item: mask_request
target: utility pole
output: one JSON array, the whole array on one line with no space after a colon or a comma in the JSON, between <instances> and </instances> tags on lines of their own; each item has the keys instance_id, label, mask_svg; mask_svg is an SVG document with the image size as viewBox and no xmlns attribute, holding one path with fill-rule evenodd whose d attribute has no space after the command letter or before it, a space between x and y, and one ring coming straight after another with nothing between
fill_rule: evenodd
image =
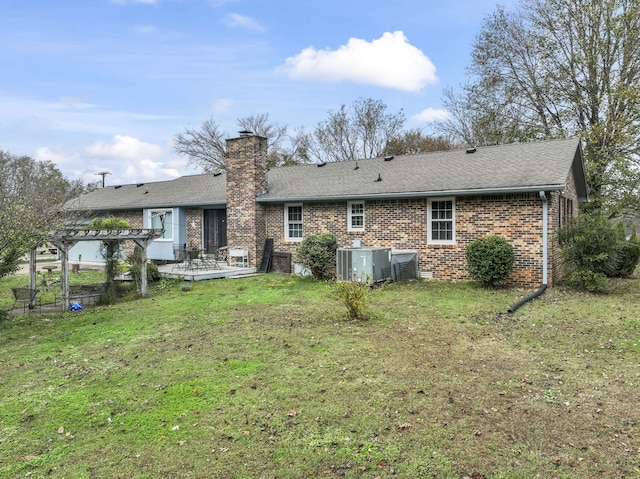
<instances>
[{"instance_id":1,"label":"utility pole","mask_svg":"<svg viewBox=\"0 0 640 479\"><path fill-rule=\"evenodd\" d=\"M102 188L106 187L105 186L105 176L111 174L109 171L103 171L96 174L94 175L98 176L102 176Z\"/></svg>"}]
</instances>

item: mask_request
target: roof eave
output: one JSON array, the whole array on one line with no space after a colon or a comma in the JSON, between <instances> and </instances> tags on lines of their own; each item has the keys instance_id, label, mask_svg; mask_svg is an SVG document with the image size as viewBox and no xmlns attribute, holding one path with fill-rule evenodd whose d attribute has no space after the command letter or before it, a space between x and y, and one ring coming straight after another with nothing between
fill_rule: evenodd
<instances>
[{"instance_id":1,"label":"roof eave","mask_svg":"<svg viewBox=\"0 0 640 479\"><path fill-rule=\"evenodd\" d=\"M120 211L144 209L173 208L207 207L226 206L226 201L222 200L218 200L220 201L208 202L172 203L145 205L127 205L110 207L100 206L87 206L83 207L75 206L69 209L81 211Z\"/></svg>"},{"instance_id":2,"label":"roof eave","mask_svg":"<svg viewBox=\"0 0 640 479\"><path fill-rule=\"evenodd\" d=\"M416 191L412 192L367 194L341 195L315 196L257 198L257 202L266 203L310 202L320 202L369 199L380 200L404 198L438 197L453 196L466 196L485 195L506 194L533 193L541 191L555 191L565 189L566 184L554 184L552 185L542 185L522 187L502 188L471 189L455 190L444 190L424 192Z\"/></svg>"}]
</instances>

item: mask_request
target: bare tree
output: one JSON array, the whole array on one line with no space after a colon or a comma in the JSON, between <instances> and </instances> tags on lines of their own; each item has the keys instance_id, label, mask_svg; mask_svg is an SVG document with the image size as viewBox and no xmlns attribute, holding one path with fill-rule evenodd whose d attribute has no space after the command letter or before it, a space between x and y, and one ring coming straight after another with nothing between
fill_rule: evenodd
<instances>
[{"instance_id":1,"label":"bare tree","mask_svg":"<svg viewBox=\"0 0 640 479\"><path fill-rule=\"evenodd\" d=\"M219 125L211 118L202 123L199 129L188 127L183 132L176 135L173 140L173 150L179 154L188 158L188 163L193 166L201 168L206 172L215 172L225 168L226 150L225 139L227 135L221 131Z\"/></svg>"},{"instance_id":2,"label":"bare tree","mask_svg":"<svg viewBox=\"0 0 640 479\"><path fill-rule=\"evenodd\" d=\"M381 156L390 140L400 134L404 125L405 117L402 110L396 113L387 113L387 106L381 100L365 99L359 98L349 107L342 105L338 111L329 111L328 119L319 123L312 134L308 134L306 138L307 150L309 157L316 161L340 161Z\"/></svg>"},{"instance_id":3,"label":"bare tree","mask_svg":"<svg viewBox=\"0 0 640 479\"><path fill-rule=\"evenodd\" d=\"M640 150L640 2L633 0L521 0L519 8L511 13L500 7L485 19L473 48L469 83L458 98L451 97L447 106L452 114L445 126L449 132L457 131L461 139L492 142L580 136L585 140L585 158L593 208L638 208L639 161Z\"/></svg>"},{"instance_id":4,"label":"bare tree","mask_svg":"<svg viewBox=\"0 0 640 479\"><path fill-rule=\"evenodd\" d=\"M211 118L202 123L199 129L187 128L173 138L173 149L179 154L188 157L190 165L201 168L206 172L216 172L224 169L227 157L226 140L229 136L226 132L222 131L216 122ZM270 167L286 164L288 151L285 145L287 138L287 126L269 121L269 113L255 114L237 120L236 124L240 130L248 131L267 138L269 157L268 162Z\"/></svg>"}]
</instances>

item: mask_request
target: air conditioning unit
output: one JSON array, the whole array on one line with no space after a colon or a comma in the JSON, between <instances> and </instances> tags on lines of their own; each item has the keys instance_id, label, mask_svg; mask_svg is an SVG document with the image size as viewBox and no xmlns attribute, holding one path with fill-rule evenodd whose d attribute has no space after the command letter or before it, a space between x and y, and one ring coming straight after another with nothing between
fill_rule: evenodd
<instances>
[{"instance_id":1,"label":"air conditioning unit","mask_svg":"<svg viewBox=\"0 0 640 479\"><path fill-rule=\"evenodd\" d=\"M379 247L364 247L360 248L339 248L337 251L336 269L338 281L379 282L384 281L391 277L391 249Z\"/></svg>"}]
</instances>

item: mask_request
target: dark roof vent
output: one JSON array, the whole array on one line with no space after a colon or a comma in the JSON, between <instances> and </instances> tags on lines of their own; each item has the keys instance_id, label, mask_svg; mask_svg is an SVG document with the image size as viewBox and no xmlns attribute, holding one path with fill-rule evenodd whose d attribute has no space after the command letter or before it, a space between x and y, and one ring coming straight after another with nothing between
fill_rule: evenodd
<instances>
[{"instance_id":1,"label":"dark roof vent","mask_svg":"<svg viewBox=\"0 0 640 479\"><path fill-rule=\"evenodd\" d=\"M381 182L382 180L381 174L379 172L379 175L377 179L376 178L375 182Z\"/></svg>"},{"instance_id":2,"label":"dark roof vent","mask_svg":"<svg viewBox=\"0 0 640 479\"><path fill-rule=\"evenodd\" d=\"M241 137L245 137L253 135L253 132L248 130L241 130L243 131L239 131L240 138Z\"/></svg>"},{"instance_id":3,"label":"dark roof vent","mask_svg":"<svg viewBox=\"0 0 640 479\"><path fill-rule=\"evenodd\" d=\"M144 185L144 183L139 183L135 186L139 188L140 187Z\"/></svg>"},{"instance_id":4,"label":"dark roof vent","mask_svg":"<svg viewBox=\"0 0 640 479\"><path fill-rule=\"evenodd\" d=\"M357 160L354 168L354 170L356 170L360 168L358 164L358 162Z\"/></svg>"},{"instance_id":5,"label":"dark roof vent","mask_svg":"<svg viewBox=\"0 0 640 479\"><path fill-rule=\"evenodd\" d=\"M317 167L324 167L327 163L328 162L325 162L317 164Z\"/></svg>"},{"instance_id":6,"label":"dark roof vent","mask_svg":"<svg viewBox=\"0 0 640 479\"><path fill-rule=\"evenodd\" d=\"M222 175L222 172L221 172L217 171L219 172L214 172L213 175L213 177L216 177Z\"/></svg>"},{"instance_id":7,"label":"dark roof vent","mask_svg":"<svg viewBox=\"0 0 640 479\"><path fill-rule=\"evenodd\" d=\"M473 148L468 148L466 151L467 154L472 154L476 152L477 150L477 148L475 147L471 147Z\"/></svg>"},{"instance_id":8,"label":"dark roof vent","mask_svg":"<svg viewBox=\"0 0 640 479\"><path fill-rule=\"evenodd\" d=\"M118 189L122 187L122 185L118 185L114 186L114 189Z\"/></svg>"},{"instance_id":9,"label":"dark roof vent","mask_svg":"<svg viewBox=\"0 0 640 479\"><path fill-rule=\"evenodd\" d=\"M386 162L390 161L394 159L394 156L385 156L384 159L385 163Z\"/></svg>"}]
</instances>

